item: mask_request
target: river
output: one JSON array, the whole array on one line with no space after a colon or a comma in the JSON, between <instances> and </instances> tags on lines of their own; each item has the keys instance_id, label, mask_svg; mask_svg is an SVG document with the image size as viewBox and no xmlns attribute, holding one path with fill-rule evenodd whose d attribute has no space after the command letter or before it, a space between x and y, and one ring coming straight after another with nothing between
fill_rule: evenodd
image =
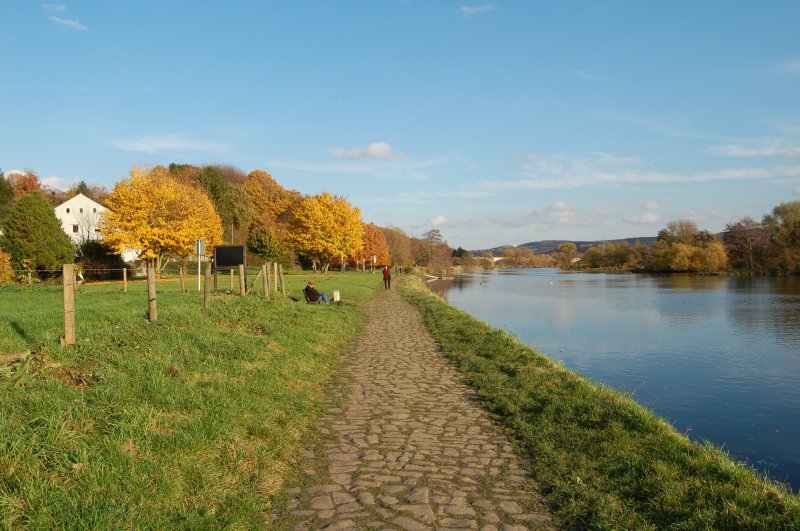
<instances>
[{"instance_id":1,"label":"river","mask_svg":"<svg viewBox=\"0 0 800 531\"><path fill-rule=\"evenodd\" d=\"M698 441L707 439L728 452L736 460L743 461L776 480L789 483L796 493L800 487L800 277L764 278L715 276L565 273L555 269L516 269L464 273L451 280L437 280L428 284L452 305L515 336L570 369L595 381L633 395L638 402L670 421L677 430Z\"/></svg>"}]
</instances>

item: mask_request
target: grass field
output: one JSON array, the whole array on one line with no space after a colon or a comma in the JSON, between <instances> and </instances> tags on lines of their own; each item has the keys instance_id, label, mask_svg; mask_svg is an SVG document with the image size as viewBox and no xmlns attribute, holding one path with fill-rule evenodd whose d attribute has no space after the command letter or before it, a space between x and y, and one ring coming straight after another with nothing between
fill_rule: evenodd
<instances>
[{"instance_id":1,"label":"grass field","mask_svg":"<svg viewBox=\"0 0 800 531\"><path fill-rule=\"evenodd\" d=\"M129 282L129 293L122 293L121 283L80 285L76 298L77 345L66 348L59 345L63 331L63 296L60 286L0 286L0 528L245 528L269 526L271 496L280 489L293 448L316 419L320 391L339 357L365 318L358 304L381 285L377 274L337 273L315 277L319 291L341 290L341 305L306 305L300 292L310 275L286 275L287 299L215 293L210 312L202 311L202 296L190 278L190 293L180 293L176 280L158 283L158 321L148 324L146 288L143 282Z\"/></svg>"},{"instance_id":2,"label":"grass field","mask_svg":"<svg viewBox=\"0 0 800 531\"><path fill-rule=\"evenodd\" d=\"M514 338L454 308L416 282L404 285L403 294L420 310L435 339L502 424L506 426L532 461L533 478L564 526L579 529L800 529L800 498L782 486L764 480L748 467L734 463L725 453L715 447L695 444L630 398L593 383L569 371Z\"/></svg>"}]
</instances>

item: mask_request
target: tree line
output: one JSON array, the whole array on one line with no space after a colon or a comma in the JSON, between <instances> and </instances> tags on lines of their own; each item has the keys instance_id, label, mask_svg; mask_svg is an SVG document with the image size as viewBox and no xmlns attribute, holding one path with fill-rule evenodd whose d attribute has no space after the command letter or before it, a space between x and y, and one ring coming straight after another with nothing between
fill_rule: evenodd
<instances>
[{"instance_id":1,"label":"tree line","mask_svg":"<svg viewBox=\"0 0 800 531\"><path fill-rule=\"evenodd\" d=\"M745 273L767 275L800 273L800 201L780 203L759 221L746 217L726 225L722 233L716 235L700 228L691 220L675 220L659 231L657 241L649 246L629 245L625 242L604 244L588 249L571 267L581 269L603 269L660 272L718 273L731 271Z\"/></svg>"},{"instance_id":2,"label":"tree line","mask_svg":"<svg viewBox=\"0 0 800 531\"><path fill-rule=\"evenodd\" d=\"M193 256L195 239L206 240L208 255L213 246L223 244L245 245L251 255L260 260L278 262L287 267L298 266L326 271L331 267L368 268L369 264L403 267L421 266L440 271L453 265L453 251L435 228L416 238L395 227L382 227L362 221L360 210L343 197L326 192L307 196L283 187L265 170L256 170L246 173L232 166L171 164L149 168L134 168L110 190L83 182L67 192L54 191L43 185L34 171L16 172L7 176L0 172L0 281L11 280L14 270L36 270L43 279L49 272L75 260L119 259L118 254L125 250L137 250L141 259L160 270L170 261L184 262ZM76 248L62 230L52 208L81 193L110 209L101 219L102 241L82 241Z\"/></svg>"}]
</instances>

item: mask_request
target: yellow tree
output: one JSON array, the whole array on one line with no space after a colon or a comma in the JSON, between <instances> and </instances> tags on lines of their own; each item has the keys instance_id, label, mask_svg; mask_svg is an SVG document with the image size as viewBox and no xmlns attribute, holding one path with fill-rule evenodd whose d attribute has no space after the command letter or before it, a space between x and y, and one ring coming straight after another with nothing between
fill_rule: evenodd
<instances>
[{"instance_id":1,"label":"yellow tree","mask_svg":"<svg viewBox=\"0 0 800 531\"><path fill-rule=\"evenodd\" d=\"M254 209L253 227L274 229L283 222L286 215L302 198L299 192L287 190L278 184L268 172L261 170L253 170L244 180L243 187L252 202Z\"/></svg>"},{"instance_id":2,"label":"yellow tree","mask_svg":"<svg viewBox=\"0 0 800 531\"><path fill-rule=\"evenodd\" d=\"M389 250L383 230L372 223L364 225L363 245L360 251L353 258L363 264L372 262L372 256L376 255L376 265L391 265Z\"/></svg>"},{"instance_id":3,"label":"yellow tree","mask_svg":"<svg viewBox=\"0 0 800 531\"><path fill-rule=\"evenodd\" d=\"M361 219L360 209L351 206L348 200L342 197L323 192L324 193L306 198L295 210L288 237L288 244L300 255L305 256L321 264L323 273L328 271L332 258L339 256L355 256L361 248L364 228Z\"/></svg>"},{"instance_id":4,"label":"yellow tree","mask_svg":"<svg viewBox=\"0 0 800 531\"><path fill-rule=\"evenodd\" d=\"M207 251L222 242L222 227L220 218L208 196L200 189L174 180L165 167L158 167L130 170L131 177L118 183L106 200L109 210L104 213L101 224L104 241L117 251L136 250L141 258L161 269L164 258L185 258L194 252L194 240L205 239Z\"/></svg>"}]
</instances>

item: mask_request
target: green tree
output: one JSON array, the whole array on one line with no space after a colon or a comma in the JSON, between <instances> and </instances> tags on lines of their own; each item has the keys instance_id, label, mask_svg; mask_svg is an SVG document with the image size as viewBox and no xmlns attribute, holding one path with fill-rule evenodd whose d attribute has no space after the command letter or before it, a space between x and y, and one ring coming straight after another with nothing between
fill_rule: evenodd
<instances>
[{"instance_id":1,"label":"green tree","mask_svg":"<svg viewBox=\"0 0 800 531\"><path fill-rule=\"evenodd\" d=\"M289 259L289 251L287 246L280 234L276 231L264 228L251 232L247 241L247 247L250 252L265 260L278 262L284 265L288 265Z\"/></svg>"},{"instance_id":2,"label":"green tree","mask_svg":"<svg viewBox=\"0 0 800 531\"><path fill-rule=\"evenodd\" d=\"M3 225L3 221L11 209L14 199L14 189L12 185L0 169L0 229Z\"/></svg>"},{"instance_id":3,"label":"green tree","mask_svg":"<svg viewBox=\"0 0 800 531\"><path fill-rule=\"evenodd\" d=\"M76 249L63 230L50 203L41 192L31 192L19 198L9 212L3 227L3 234L0 238L0 246L11 255L11 261L15 269L32 268L37 269L41 276L47 276L46 271L60 269L63 263L73 263Z\"/></svg>"},{"instance_id":4,"label":"green tree","mask_svg":"<svg viewBox=\"0 0 800 531\"><path fill-rule=\"evenodd\" d=\"M211 199L222 221L225 239L232 243L241 243L246 240L247 232L253 217L253 206L250 198L241 185L231 182L225 178L225 172L231 173L230 167L207 166L200 171L197 177L197 181Z\"/></svg>"}]
</instances>

